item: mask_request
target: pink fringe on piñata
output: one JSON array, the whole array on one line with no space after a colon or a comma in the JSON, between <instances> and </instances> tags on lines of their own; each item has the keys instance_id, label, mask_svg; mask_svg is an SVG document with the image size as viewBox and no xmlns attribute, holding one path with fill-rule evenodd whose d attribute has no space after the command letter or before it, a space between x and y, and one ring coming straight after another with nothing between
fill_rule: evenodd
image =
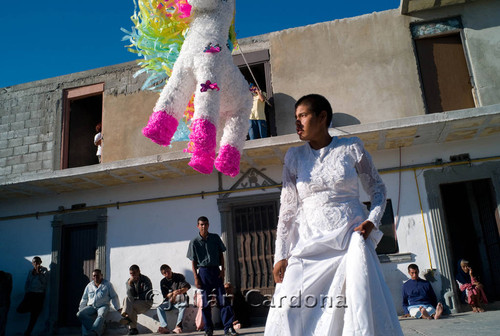
<instances>
[{"instance_id":1,"label":"pink fringe on pi\u00f1ata","mask_svg":"<svg viewBox=\"0 0 500 336\"><path fill-rule=\"evenodd\" d=\"M147 137L157 144L164 146L169 146L172 138L174 134L177 129L179 123L176 119L165 111L156 111L151 115L147 125L143 130L143 135Z\"/></svg>"},{"instance_id":2,"label":"pink fringe on pi\u00f1ata","mask_svg":"<svg viewBox=\"0 0 500 336\"><path fill-rule=\"evenodd\" d=\"M240 165L241 154L236 148L228 144L223 146L219 150L219 154L215 162L215 166L217 170L226 175L232 177L234 177L239 174L240 169L239 165Z\"/></svg>"},{"instance_id":3,"label":"pink fringe on pi\u00f1ata","mask_svg":"<svg viewBox=\"0 0 500 336\"><path fill-rule=\"evenodd\" d=\"M196 119L191 124L191 132L189 136L193 147L192 150L193 154L189 164L192 168L201 173L205 174L209 174L213 171L213 167L215 158L216 136L216 128L214 124L205 119Z\"/></svg>"}]
</instances>

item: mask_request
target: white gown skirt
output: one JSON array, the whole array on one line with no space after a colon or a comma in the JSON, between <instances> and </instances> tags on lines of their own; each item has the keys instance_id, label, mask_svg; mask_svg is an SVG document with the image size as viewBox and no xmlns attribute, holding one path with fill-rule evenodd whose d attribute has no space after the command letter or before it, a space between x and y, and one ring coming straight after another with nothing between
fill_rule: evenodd
<instances>
[{"instance_id":1,"label":"white gown skirt","mask_svg":"<svg viewBox=\"0 0 500 336\"><path fill-rule=\"evenodd\" d=\"M305 257L290 256L283 283L277 285L267 320L264 336L305 336L309 335L342 336L382 336L403 335L390 292L384 280L375 250L375 245L372 239L364 240L358 232L352 232L348 247L344 250L326 249L317 255Z\"/></svg>"}]
</instances>

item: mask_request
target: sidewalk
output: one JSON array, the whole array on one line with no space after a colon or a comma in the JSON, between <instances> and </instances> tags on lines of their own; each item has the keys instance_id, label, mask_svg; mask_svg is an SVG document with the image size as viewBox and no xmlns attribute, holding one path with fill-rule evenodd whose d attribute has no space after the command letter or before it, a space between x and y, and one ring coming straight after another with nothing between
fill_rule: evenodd
<instances>
[{"instance_id":1,"label":"sidewalk","mask_svg":"<svg viewBox=\"0 0 500 336\"><path fill-rule=\"evenodd\" d=\"M429 336L434 335L445 336L500 335L500 302L496 302L487 307L488 311L484 313L477 313L467 312L446 316L439 320L418 320L411 318L400 318L400 322L405 336ZM238 329L238 333L243 336L260 336L264 334L264 326L258 327ZM190 333L184 333L181 335L192 335L203 336L204 332L194 332ZM224 334L223 330L216 330L213 334L218 336ZM159 335L157 334L142 334L145 335Z\"/></svg>"},{"instance_id":2,"label":"sidewalk","mask_svg":"<svg viewBox=\"0 0 500 336\"><path fill-rule=\"evenodd\" d=\"M495 302L487 307L488 311L481 313L476 313L468 312L455 314L446 316L442 319L428 321L412 319L399 319L405 336L424 335L454 336L489 335L500 335L500 302Z\"/></svg>"},{"instance_id":3,"label":"sidewalk","mask_svg":"<svg viewBox=\"0 0 500 336\"><path fill-rule=\"evenodd\" d=\"M461 336L482 335L486 336L491 335L500 335L500 302L496 302L487 306L487 311L483 313L477 313L467 312L449 315L437 320L419 320L412 318L400 318L400 323L405 336ZM249 328L244 328L236 331L243 336L260 336L264 335L264 326L256 326ZM124 329L109 331L104 334L109 336L120 335L126 335L126 330ZM78 327L74 332L60 333L57 335L72 336L77 336L81 335ZM193 336L203 336L204 332L187 332L180 335ZM215 330L214 336L219 336L224 335L223 330ZM149 333L147 334L140 334L146 336L161 335L156 333Z\"/></svg>"}]
</instances>

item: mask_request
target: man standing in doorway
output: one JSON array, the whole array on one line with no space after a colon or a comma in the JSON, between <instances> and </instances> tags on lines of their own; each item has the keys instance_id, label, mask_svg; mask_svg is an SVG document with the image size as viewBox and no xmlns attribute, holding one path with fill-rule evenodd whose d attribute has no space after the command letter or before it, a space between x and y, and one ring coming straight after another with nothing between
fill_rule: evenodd
<instances>
[{"instance_id":1,"label":"man standing in doorway","mask_svg":"<svg viewBox=\"0 0 500 336\"><path fill-rule=\"evenodd\" d=\"M221 317L225 332L225 336L231 336L238 335L233 327L234 316L231 305L224 299L225 291L223 282L225 273L223 252L227 250L218 234L208 233L209 221L207 217L203 216L198 218L197 225L199 233L190 243L188 249L187 256L192 262L192 269L195 281L195 286L202 290L203 306L202 310L206 336L212 336L214 327L211 317L211 298L215 297L217 304L221 309Z\"/></svg>"},{"instance_id":2,"label":"man standing in doorway","mask_svg":"<svg viewBox=\"0 0 500 336\"><path fill-rule=\"evenodd\" d=\"M138 335L137 322L137 315L144 313L150 309L153 303L152 296L153 298L153 289L151 281L147 276L141 274L139 266L135 264L129 267L130 278L126 281L127 296L124 300L122 312L121 314L123 318L120 321L120 323L129 326L129 335Z\"/></svg>"}]
</instances>

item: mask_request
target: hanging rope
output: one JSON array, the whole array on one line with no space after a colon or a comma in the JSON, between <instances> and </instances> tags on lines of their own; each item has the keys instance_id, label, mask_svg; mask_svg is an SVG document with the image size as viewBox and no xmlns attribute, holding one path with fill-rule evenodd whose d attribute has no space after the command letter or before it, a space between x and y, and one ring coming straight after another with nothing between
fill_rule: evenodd
<instances>
[{"instance_id":1,"label":"hanging rope","mask_svg":"<svg viewBox=\"0 0 500 336\"><path fill-rule=\"evenodd\" d=\"M242 49L240 44L238 42L238 47L240 50L241 55L252 77L255 84L260 92L262 92L262 91L247 61L244 53ZM272 106L268 100L267 95L263 98L265 98L265 103L270 106Z\"/></svg>"}]
</instances>

